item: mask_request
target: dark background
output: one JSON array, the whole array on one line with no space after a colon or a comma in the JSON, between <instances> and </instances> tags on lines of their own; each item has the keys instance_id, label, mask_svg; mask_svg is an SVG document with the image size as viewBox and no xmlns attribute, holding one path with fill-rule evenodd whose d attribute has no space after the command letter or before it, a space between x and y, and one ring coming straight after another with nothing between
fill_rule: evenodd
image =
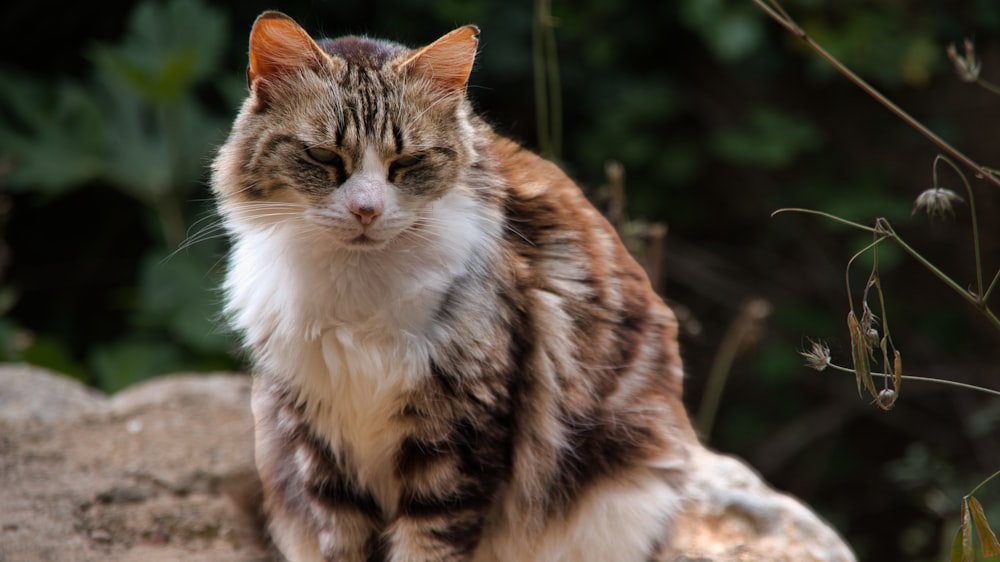
<instances>
[{"instance_id":1,"label":"dark background","mask_svg":"<svg viewBox=\"0 0 1000 562\"><path fill-rule=\"evenodd\" d=\"M886 414L858 395L851 375L806 370L798 354L813 338L829 342L836 363L849 366L845 265L872 236L814 216L769 214L780 207L809 207L867 224L880 215L962 286L975 287L968 204L957 204L954 216L932 221L910 212L915 197L932 185L932 163L938 149L872 101L745 0L681 0L670 2L576 0L552 5L561 86L562 148L554 157L599 204L606 204L605 162L621 161L626 171L629 217L667 225L664 294L682 315L688 410L698 414L708 375L745 304L757 298L769 303L771 313L759 330L751 330L732 363L709 444L747 459L774 485L807 501L845 535L862 560L944 560L954 534L961 497L1000 466L1000 402L993 396L937 384L906 381L895 409ZM44 365L109 391L161 373L242 368L238 351L218 317L225 241L212 210L205 169L245 94L246 42L253 19L265 8L283 9L316 36L360 33L421 45L462 24L476 22L482 29L480 56L469 89L476 108L497 128L535 150L553 152L537 135L531 27L538 21L530 2L488 1L247 2L231 5L191 0L140 2L110 0L96 7L13 1L0 8L0 360ZM1000 4L990 1L789 0L787 7L813 37L931 128L983 164L1000 166L996 152L1000 97L957 78L944 54L946 45L973 37L985 78L1000 81ZM913 260L886 245L878 257L893 336L909 374L1000 388L1000 331ZM1000 189L973 178L987 283L1000 266ZM1000 483L977 493L993 522L1000 521ZM857 305L872 260L866 255L851 269L852 292ZM959 176L943 170L939 183L967 198Z\"/></svg>"}]
</instances>

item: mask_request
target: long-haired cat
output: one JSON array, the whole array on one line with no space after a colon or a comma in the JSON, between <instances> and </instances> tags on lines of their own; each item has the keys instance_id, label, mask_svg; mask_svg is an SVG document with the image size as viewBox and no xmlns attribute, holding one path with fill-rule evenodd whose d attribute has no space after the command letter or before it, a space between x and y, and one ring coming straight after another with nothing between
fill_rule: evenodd
<instances>
[{"instance_id":1,"label":"long-haired cat","mask_svg":"<svg viewBox=\"0 0 1000 562\"><path fill-rule=\"evenodd\" d=\"M420 50L358 37L315 41L287 15L266 11L250 32L249 95L213 167L213 187L233 244L226 283L228 312L255 361L253 408L256 424L256 461L263 486L270 534L284 555L292 561L637 561L653 559L669 536L670 520L682 500L689 448L697 442L681 402L682 367L676 341L677 322L604 218L557 167L499 135L473 113L464 93L477 48L478 28L463 26Z\"/></svg>"}]
</instances>

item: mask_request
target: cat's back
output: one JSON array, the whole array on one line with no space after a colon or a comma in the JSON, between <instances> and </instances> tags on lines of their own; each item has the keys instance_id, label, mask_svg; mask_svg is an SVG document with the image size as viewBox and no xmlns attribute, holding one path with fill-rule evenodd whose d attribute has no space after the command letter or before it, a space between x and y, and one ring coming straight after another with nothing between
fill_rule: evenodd
<instances>
[{"instance_id":1,"label":"cat's back","mask_svg":"<svg viewBox=\"0 0 1000 562\"><path fill-rule=\"evenodd\" d=\"M579 186L556 165L509 139L492 135L487 152L503 184L497 195L504 219L505 258L512 266L521 289L551 304L570 325L577 360L582 365L608 365L607 361L617 361L618 372L644 349L656 355L654 363L665 370L659 378L671 392L680 395L681 361L677 344L677 323L673 313L653 290L644 270L631 255L612 226L587 198Z\"/></svg>"},{"instance_id":2,"label":"cat's back","mask_svg":"<svg viewBox=\"0 0 1000 562\"><path fill-rule=\"evenodd\" d=\"M615 230L587 198L579 186L556 165L509 139L493 136L488 152L503 183L500 197L508 244L520 257L542 266L577 266L577 271L544 271L539 273L554 273L557 281L567 278L584 282L595 289L606 288L619 284L634 297L651 304L659 299L651 290L645 273L624 246ZM626 295L606 294L613 301L600 304L618 304Z\"/></svg>"},{"instance_id":3,"label":"cat's back","mask_svg":"<svg viewBox=\"0 0 1000 562\"><path fill-rule=\"evenodd\" d=\"M498 346L497 365L514 365L512 403L517 405L511 484L484 538L484 560L633 560L649 555L647 539L664 532L668 515L678 503L689 445L696 441L681 403L682 365L677 344L677 323L673 314L651 287L647 276L622 243L612 226L559 167L512 141L495 135L480 123L482 166L488 170L488 189L472 190L488 205L495 206L502 221L500 249L492 263L494 277L507 280L495 291L496 307L483 309L510 328L504 331L511 344ZM533 535L539 526L547 529L531 543L519 538Z\"/></svg>"},{"instance_id":4,"label":"cat's back","mask_svg":"<svg viewBox=\"0 0 1000 562\"><path fill-rule=\"evenodd\" d=\"M552 382L562 396L561 412L578 416L581 424L603 420L594 426L608 430L608 434L590 436L595 442L622 443L622 465L673 455L671 444L696 441L681 403L683 367L678 345L676 316L653 289L644 270L631 255L612 226L571 179L559 167L508 139L492 136L487 152L503 184L498 196L503 218L503 256L496 262L513 273L514 283L510 294L526 318L533 345L545 358L543 367L527 365L522 374L533 373L540 377L550 365L555 377ZM577 469L584 475L595 466L614 471L602 458L590 465L584 460ZM575 450L593 450L581 443ZM617 417L616 423L602 423Z\"/></svg>"}]
</instances>

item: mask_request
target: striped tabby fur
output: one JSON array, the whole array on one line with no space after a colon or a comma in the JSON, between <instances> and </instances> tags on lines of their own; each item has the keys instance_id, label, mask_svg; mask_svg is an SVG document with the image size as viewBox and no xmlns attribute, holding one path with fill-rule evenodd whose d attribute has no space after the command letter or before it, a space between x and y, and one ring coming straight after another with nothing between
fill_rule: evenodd
<instances>
[{"instance_id":1,"label":"striped tabby fur","mask_svg":"<svg viewBox=\"0 0 1000 562\"><path fill-rule=\"evenodd\" d=\"M602 216L558 168L496 134L471 111L463 93L476 50L478 30L468 25L419 50L356 37L315 42L287 16L269 11L256 21L250 40L249 96L214 164L213 184L233 245L226 285L229 314L255 360L256 454L271 536L291 561L637 561L654 559L681 500L688 450L696 441L681 402L681 368L674 317Z\"/></svg>"}]
</instances>

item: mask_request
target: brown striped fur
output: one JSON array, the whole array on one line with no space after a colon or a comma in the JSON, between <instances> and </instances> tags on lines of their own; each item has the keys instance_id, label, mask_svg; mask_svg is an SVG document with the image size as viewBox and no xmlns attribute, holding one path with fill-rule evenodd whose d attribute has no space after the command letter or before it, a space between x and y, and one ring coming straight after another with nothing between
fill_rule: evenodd
<instances>
[{"instance_id":1,"label":"brown striped fur","mask_svg":"<svg viewBox=\"0 0 1000 562\"><path fill-rule=\"evenodd\" d=\"M496 134L471 111L463 93L476 48L477 29L465 26L420 50L361 38L313 41L291 19L272 11L260 17L251 35L250 95L214 165L213 186L234 243L227 280L228 310L255 360L254 406L258 462L272 537L290 561L502 561L649 560L669 535L670 518L681 503L689 449L696 441L681 402L681 368L675 319L605 219L557 167Z\"/></svg>"}]
</instances>

